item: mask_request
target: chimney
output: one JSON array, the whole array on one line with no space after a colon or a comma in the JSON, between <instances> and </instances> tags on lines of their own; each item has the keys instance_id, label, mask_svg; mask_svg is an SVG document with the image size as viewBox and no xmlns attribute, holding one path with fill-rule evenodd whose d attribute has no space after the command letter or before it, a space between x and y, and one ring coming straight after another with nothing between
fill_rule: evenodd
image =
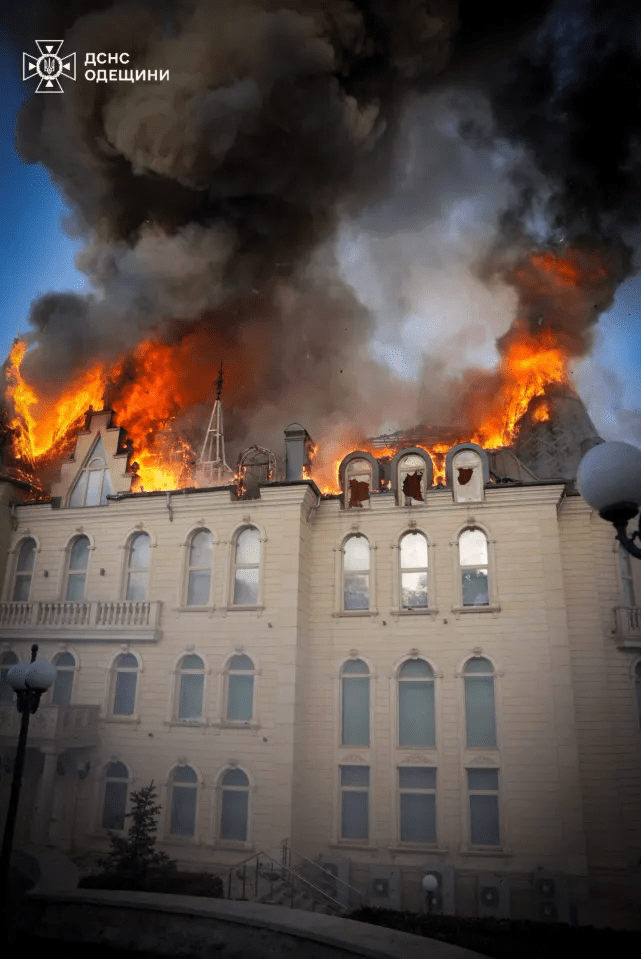
<instances>
[{"instance_id":1,"label":"chimney","mask_svg":"<svg viewBox=\"0 0 641 959\"><path fill-rule=\"evenodd\" d=\"M306 430L298 423L292 423L285 430L286 481L295 481L303 479L303 468L310 465L309 457L313 443Z\"/></svg>"}]
</instances>

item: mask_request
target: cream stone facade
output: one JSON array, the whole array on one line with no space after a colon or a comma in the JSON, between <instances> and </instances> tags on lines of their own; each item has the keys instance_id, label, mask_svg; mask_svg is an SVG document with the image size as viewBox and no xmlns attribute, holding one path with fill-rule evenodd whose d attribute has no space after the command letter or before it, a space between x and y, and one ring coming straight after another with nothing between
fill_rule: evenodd
<instances>
[{"instance_id":1,"label":"cream stone facade","mask_svg":"<svg viewBox=\"0 0 641 959\"><path fill-rule=\"evenodd\" d=\"M451 913L638 927L641 903L641 563L619 553L612 528L591 511L566 477L539 479L520 463L511 480L492 472L498 462L474 444L462 444L447 455L446 484L434 486L428 453L411 443L391 463L354 450L341 471L344 494L322 498L313 481L297 476L260 485L257 498L238 499L232 487L132 494L119 436L104 413L94 414L50 501L23 501L16 485L1 484L0 521L8 553L0 614L0 666L28 660L31 643L57 664L59 680L32 719L17 839L56 847L76 859L107 849L107 827L121 828L131 790L155 781L161 801L160 846L185 867L220 871L284 841L358 889L372 906L422 909L421 877L429 871L439 879L435 908ZM19 718L5 685L0 706L3 807L6 803Z\"/></svg>"}]
</instances>

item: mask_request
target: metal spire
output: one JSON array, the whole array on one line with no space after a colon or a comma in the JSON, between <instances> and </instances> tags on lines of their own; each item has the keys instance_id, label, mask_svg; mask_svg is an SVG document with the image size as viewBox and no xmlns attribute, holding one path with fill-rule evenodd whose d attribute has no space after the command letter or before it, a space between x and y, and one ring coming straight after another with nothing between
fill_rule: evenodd
<instances>
[{"instance_id":1,"label":"metal spire","mask_svg":"<svg viewBox=\"0 0 641 959\"><path fill-rule=\"evenodd\" d=\"M216 399L213 407L201 453L197 463L196 476L198 483L203 486L212 485L221 485L229 483L233 477L233 471L226 462L225 455L222 406L221 397L223 382L223 365L221 360L220 368L216 384Z\"/></svg>"}]
</instances>

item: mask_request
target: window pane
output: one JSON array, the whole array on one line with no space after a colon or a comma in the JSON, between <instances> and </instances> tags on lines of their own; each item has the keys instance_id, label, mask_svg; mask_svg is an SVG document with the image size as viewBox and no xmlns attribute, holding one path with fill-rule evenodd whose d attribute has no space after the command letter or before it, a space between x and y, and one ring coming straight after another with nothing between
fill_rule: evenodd
<instances>
[{"instance_id":1,"label":"window pane","mask_svg":"<svg viewBox=\"0 0 641 959\"><path fill-rule=\"evenodd\" d=\"M245 654L236 655L231 658L228 668L230 670L254 670L254 665L251 659Z\"/></svg>"},{"instance_id":2,"label":"window pane","mask_svg":"<svg viewBox=\"0 0 641 959\"><path fill-rule=\"evenodd\" d=\"M118 657L117 662L117 666L121 668L125 667L130 668L138 668L138 662L136 658L133 654L129 653L123 653Z\"/></svg>"},{"instance_id":3,"label":"window pane","mask_svg":"<svg viewBox=\"0 0 641 959\"><path fill-rule=\"evenodd\" d=\"M463 606L475 606L488 605L489 601L488 582L488 574L486 569L480 569L478 570L466 570L462 572L462 592Z\"/></svg>"},{"instance_id":4,"label":"window pane","mask_svg":"<svg viewBox=\"0 0 641 959\"><path fill-rule=\"evenodd\" d=\"M248 791L233 791L224 789L222 796L221 823L220 835L222 839L241 841L246 841L248 812Z\"/></svg>"},{"instance_id":5,"label":"window pane","mask_svg":"<svg viewBox=\"0 0 641 959\"><path fill-rule=\"evenodd\" d=\"M204 678L202 674L187 674L180 677L180 692L178 716L181 719L199 719L202 714L203 688Z\"/></svg>"},{"instance_id":6,"label":"window pane","mask_svg":"<svg viewBox=\"0 0 641 959\"><path fill-rule=\"evenodd\" d=\"M126 780L128 779L128 771L126 766L120 762L116 761L108 764L106 768L105 774L107 778L118 778Z\"/></svg>"},{"instance_id":7,"label":"window pane","mask_svg":"<svg viewBox=\"0 0 641 959\"><path fill-rule=\"evenodd\" d=\"M88 476L85 506L95 506L100 504L103 470L90 470L86 475Z\"/></svg>"},{"instance_id":8,"label":"window pane","mask_svg":"<svg viewBox=\"0 0 641 959\"><path fill-rule=\"evenodd\" d=\"M436 785L436 769L429 767L399 767L399 787L402 789L434 789Z\"/></svg>"},{"instance_id":9,"label":"window pane","mask_svg":"<svg viewBox=\"0 0 641 959\"><path fill-rule=\"evenodd\" d=\"M434 685L432 681L399 682L399 745L403 747L414 746L433 746L435 742L434 701Z\"/></svg>"},{"instance_id":10,"label":"window pane","mask_svg":"<svg viewBox=\"0 0 641 959\"><path fill-rule=\"evenodd\" d=\"M428 604L427 581L427 574L416 572L403 572L401 575L401 602L402 608L426 608Z\"/></svg>"},{"instance_id":11,"label":"window pane","mask_svg":"<svg viewBox=\"0 0 641 959\"><path fill-rule=\"evenodd\" d=\"M21 572L32 571L34 566L35 558L35 541L30 539L23 542L19 552L17 567L17 570Z\"/></svg>"},{"instance_id":12,"label":"window pane","mask_svg":"<svg viewBox=\"0 0 641 959\"><path fill-rule=\"evenodd\" d=\"M421 534L417 533L413 534L411 533L404 536L401 541L400 547L401 567L405 569L412 568L426 568L428 565L428 547L426 538Z\"/></svg>"},{"instance_id":13,"label":"window pane","mask_svg":"<svg viewBox=\"0 0 641 959\"><path fill-rule=\"evenodd\" d=\"M432 843L436 841L436 821L435 794L420 794L402 793L400 797L401 823L401 841Z\"/></svg>"},{"instance_id":14,"label":"window pane","mask_svg":"<svg viewBox=\"0 0 641 959\"><path fill-rule=\"evenodd\" d=\"M66 652L58 654L55 658L55 664L56 668L63 667L68 667L73 669L75 666L75 660L72 654Z\"/></svg>"},{"instance_id":15,"label":"window pane","mask_svg":"<svg viewBox=\"0 0 641 959\"><path fill-rule=\"evenodd\" d=\"M251 720L253 712L253 688L254 678L251 674L246 676L231 674L228 677L228 692L227 719L234 721L246 721Z\"/></svg>"},{"instance_id":16,"label":"window pane","mask_svg":"<svg viewBox=\"0 0 641 959\"><path fill-rule=\"evenodd\" d=\"M353 573L345 573L344 600L344 610L362 610L369 609L369 574Z\"/></svg>"},{"instance_id":17,"label":"window pane","mask_svg":"<svg viewBox=\"0 0 641 959\"><path fill-rule=\"evenodd\" d=\"M204 669L204 663L200 656L193 654L188 654L183 657L180 662L180 669L185 670L197 669L202 670Z\"/></svg>"},{"instance_id":18,"label":"window pane","mask_svg":"<svg viewBox=\"0 0 641 959\"><path fill-rule=\"evenodd\" d=\"M425 661L421 659L416 659L414 660L409 660L403 664L399 672L400 677L433 677L433 671L430 665Z\"/></svg>"},{"instance_id":19,"label":"window pane","mask_svg":"<svg viewBox=\"0 0 641 959\"><path fill-rule=\"evenodd\" d=\"M491 795L470 795L470 802L471 843L475 845L499 845L498 801L498 797Z\"/></svg>"},{"instance_id":20,"label":"window pane","mask_svg":"<svg viewBox=\"0 0 641 959\"><path fill-rule=\"evenodd\" d=\"M234 596L234 605L254 605L258 603L259 570L257 569L236 569Z\"/></svg>"},{"instance_id":21,"label":"window pane","mask_svg":"<svg viewBox=\"0 0 641 959\"><path fill-rule=\"evenodd\" d=\"M133 539L130 545L129 564L130 568L145 569L149 567L151 543L150 538L146 533L138 533Z\"/></svg>"},{"instance_id":22,"label":"window pane","mask_svg":"<svg viewBox=\"0 0 641 959\"><path fill-rule=\"evenodd\" d=\"M113 490L109 470L105 469L103 473L103 477L102 492L100 501L100 505L107 505L107 495L113 495Z\"/></svg>"},{"instance_id":23,"label":"window pane","mask_svg":"<svg viewBox=\"0 0 641 959\"><path fill-rule=\"evenodd\" d=\"M84 600L85 594L85 578L86 574L83 571L78 573L70 573L67 580L67 586L65 600L72 602L80 602Z\"/></svg>"},{"instance_id":24,"label":"window pane","mask_svg":"<svg viewBox=\"0 0 641 959\"><path fill-rule=\"evenodd\" d=\"M172 835L193 836L195 831L196 805L196 798L197 790L192 787L173 787L172 792L171 831Z\"/></svg>"},{"instance_id":25,"label":"window pane","mask_svg":"<svg viewBox=\"0 0 641 959\"><path fill-rule=\"evenodd\" d=\"M102 828L109 829L119 830L124 828L127 791L127 782L111 782L107 781L105 785L105 790L102 823Z\"/></svg>"},{"instance_id":26,"label":"window pane","mask_svg":"<svg viewBox=\"0 0 641 959\"><path fill-rule=\"evenodd\" d=\"M259 549L260 547L258 530L254 528L249 528L244 530L238 535L236 543L236 565L257 565L259 562Z\"/></svg>"},{"instance_id":27,"label":"window pane","mask_svg":"<svg viewBox=\"0 0 641 959\"><path fill-rule=\"evenodd\" d=\"M133 715L134 711L135 698L137 678L137 673L133 672L117 672L116 677L113 711L114 715L122 715L126 716Z\"/></svg>"},{"instance_id":28,"label":"window pane","mask_svg":"<svg viewBox=\"0 0 641 959\"><path fill-rule=\"evenodd\" d=\"M498 790L498 769L468 769L468 786L471 791L478 790Z\"/></svg>"},{"instance_id":29,"label":"window pane","mask_svg":"<svg viewBox=\"0 0 641 959\"><path fill-rule=\"evenodd\" d=\"M368 839L368 792L342 791L342 811L341 834L343 838Z\"/></svg>"},{"instance_id":30,"label":"window pane","mask_svg":"<svg viewBox=\"0 0 641 959\"><path fill-rule=\"evenodd\" d=\"M369 669L366 663L362 660L358 659L348 660L343 666L341 671L343 675L351 674L368 675L369 673Z\"/></svg>"},{"instance_id":31,"label":"window pane","mask_svg":"<svg viewBox=\"0 0 641 959\"><path fill-rule=\"evenodd\" d=\"M126 599L130 601L146 601L147 597L147 581L148 573L145 571L129 572L128 579Z\"/></svg>"},{"instance_id":32,"label":"window pane","mask_svg":"<svg viewBox=\"0 0 641 959\"><path fill-rule=\"evenodd\" d=\"M476 673L493 673L493 667L489 660L482 657L475 657L468 661L465 666L465 674Z\"/></svg>"},{"instance_id":33,"label":"window pane","mask_svg":"<svg viewBox=\"0 0 641 959\"><path fill-rule=\"evenodd\" d=\"M460 564L464 566L483 566L488 564L487 541L485 535L482 531L478 529L472 530L465 530L459 538L459 548Z\"/></svg>"},{"instance_id":34,"label":"window pane","mask_svg":"<svg viewBox=\"0 0 641 959\"><path fill-rule=\"evenodd\" d=\"M70 705L74 674L73 670L69 669L57 669L52 696L52 703L58 705L65 706Z\"/></svg>"},{"instance_id":35,"label":"window pane","mask_svg":"<svg viewBox=\"0 0 641 959\"><path fill-rule=\"evenodd\" d=\"M370 549L368 540L363 536L352 536L346 542L344 548L344 570L351 570L365 571L370 569Z\"/></svg>"},{"instance_id":36,"label":"window pane","mask_svg":"<svg viewBox=\"0 0 641 959\"><path fill-rule=\"evenodd\" d=\"M212 560L212 535L208 531L202 530L194 535L191 542L189 564L192 567L204 567L211 568Z\"/></svg>"},{"instance_id":37,"label":"window pane","mask_svg":"<svg viewBox=\"0 0 641 959\"><path fill-rule=\"evenodd\" d=\"M22 602L26 602L29 598L32 573L23 574L16 574L13 595L13 601Z\"/></svg>"},{"instance_id":38,"label":"window pane","mask_svg":"<svg viewBox=\"0 0 641 959\"><path fill-rule=\"evenodd\" d=\"M176 766L172 772L172 782L193 783L197 783L197 775L195 771L192 767L186 765L184 766Z\"/></svg>"},{"instance_id":39,"label":"window pane","mask_svg":"<svg viewBox=\"0 0 641 959\"><path fill-rule=\"evenodd\" d=\"M466 713L467 745L471 747L475 746L496 747L496 732L494 698L494 681L492 677L483 678L482 677L465 679Z\"/></svg>"},{"instance_id":40,"label":"window pane","mask_svg":"<svg viewBox=\"0 0 641 959\"><path fill-rule=\"evenodd\" d=\"M76 540L72 547L69 560L69 570L74 571L81 571L86 570L89 557L89 540L83 537Z\"/></svg>"},{"instance_id":41,"label":"window pane","mask_svg":"<svg viewBox=\"0 0 641 959\"><path fill-rule=\"evenodd\" d=\"M209 601L211 573L209 569L205 570L191 570L189 573L188 588L187 605L192 606L198 606L207 605Z\"/></svg>"},{"instance_id":42,"label":"window pane","mask_svg":"<svg viewBox=\"0 0 641 959\"><path fill-rule=\"evenodd\" d=\"M357 745L364 746L369 745L369 678L343 678L342 683L343 688L342 705L342 745Z\"/></svg>"},{"instance_id":43,"label":"window pane","mask_svg":"<svg viewBox=\"0 0 641 959\"><path fill-rule=\"evenodd\" d=\"M88 472L83 471L72 491L70 499L70 507L81 507L85 505L85 497L87 485Z\"/></svg>"},{"instance_id":44,"label":"window pane","mask_svg":"<svg viewBox=\"0 0 641 959\"><path fill-rule=\"evenodd\" d=\"M352 786L369 787L369 766L341 766L341 786Z\"/></svg>"},{"instance_id":45,"label":"window pane","mask_svg":"<svg viewBox=\"0 0 641 959\"><path fill-rule=\"evenodd\" d=\"M248 787L249 783L247 776L241 769L230 769L224 774L222 782L226 786L235 786Z\"/></svg>"}]
</instances>

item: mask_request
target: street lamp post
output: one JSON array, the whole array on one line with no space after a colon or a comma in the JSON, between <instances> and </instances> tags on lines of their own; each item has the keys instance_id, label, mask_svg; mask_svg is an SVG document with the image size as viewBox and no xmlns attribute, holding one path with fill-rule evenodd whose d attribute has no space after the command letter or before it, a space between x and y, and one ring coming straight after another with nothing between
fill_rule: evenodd
<instances>
[{"instance_id":1,"label":"street lamp post","mask_svg":"<svg viewBox=\"0 0 641 959\"><path fill-rule=\"evenodd\" d=\"M434 894L438 888L438 880L436 876L430 873L426 873L422 879L422 886L429 913L433 914Z\"/></svg>"},{"instance_id":2,"label":"street lamp post","mask_svg":"<svg viewBox=\"0 0 641 959\"><path fill-rule=\"evenodd\" d=\"M12 667L7 674L7 681L17 695L17 708L21 715L20 729L14 765L12 782L0 858L0 889L4 895L5 913L5 927L9 918L9 881L10 861L22 780L30 716L37 711L41 696L55 681L55 669L49 661L35 659L39 647L35 644L31 648L31 660L29 664L22 664Z\"/></svg>"},{"instance_id":3,"label":"street lamp post","mask_svg":"<svg viewBox=\"0 0 641 959\"><path fill-rule=\"evenodd\" d=\"M635 541L641 542L641 515L639 519L639 529L628 536L627 530L628 524L637 514L641 505L641 450L634 446L621 442L605 442L594 447L582 458L577 474L577 486L585 501L605 520L613 524L617 532L617 539L628 553L641 560L641 548Z\"/></svg>"}]
</instances>

